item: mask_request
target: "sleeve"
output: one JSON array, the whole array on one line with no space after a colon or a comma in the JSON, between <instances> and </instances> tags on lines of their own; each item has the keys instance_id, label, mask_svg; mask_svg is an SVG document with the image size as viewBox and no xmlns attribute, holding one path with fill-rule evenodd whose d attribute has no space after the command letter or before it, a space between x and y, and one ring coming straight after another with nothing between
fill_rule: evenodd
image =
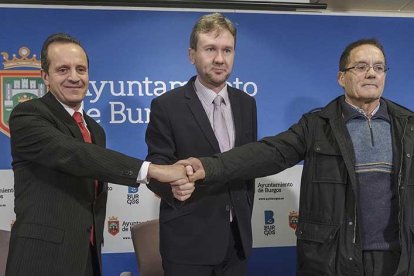
<instances>
[{"instance_id":1,"label":"sleeve","mask_svg":"<svg viewBox=\"0 0 414 276\"><path fill-rule=\"evenodd\" d=\"M151 109L150 120L146 132L146 141L148 148L148 154L146 160L147 160L155 164L159 164L163 165L176 163L177 159L176 154L175 155L176 149L173 133L173 129L169 117L168 112L164 109L157 99L154 99L151 104ZM166 185L152 179L147 187L159 196L171 206L175 205L176 201L172 193L170 185Z\"/></svg>"},{"instance_id":2,"label":"sleeve","mask_svg":"<svg viewBox=\"0 0 414 276\"><path fill-rule=\"evenodd\" d=\"M304 159L306 152L306 144L305 139L308 135L306 119L307 118L303 117L298 123L292 126L286 131L274 136L266 137L257 142L250 143L233 149L224 153L215 155L211 157L200 158L206 173L204 182L207 184L225 180L246 179L261 177L278 173L286 169L295 165L299 162Z\"/></svg>"},{"instance_id":3,"label":"sleeve","mask_svg":"<svg viewBox=\"0 0 414 276\"><path fill-rule=\"evenodd\" d=\"M9 124L11 136L11 143L13 159L13 167L23 166L28 162L33 162L49 168L56 170L75 176L93 178L100 181L116 183L135 186L137 177L142 161L97 145L87 143L75 138L69 134L65 125L61 122L48 110L38 102L34 103L26 102L15 107L10 117Z\"/></svg>"}]
</instances>

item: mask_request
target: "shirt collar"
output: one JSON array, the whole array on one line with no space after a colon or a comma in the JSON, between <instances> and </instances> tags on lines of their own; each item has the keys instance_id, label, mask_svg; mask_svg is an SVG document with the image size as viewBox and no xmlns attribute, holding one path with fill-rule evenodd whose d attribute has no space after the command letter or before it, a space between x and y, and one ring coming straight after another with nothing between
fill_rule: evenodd
<instances>
[{"instance_id":1,"label":"shirt collar","mask_svg":"<svg viewBox=\"0 0 414 276\"><path fill-rule=\"evenodd\" d=\"M222 96L226 105L228 105L230 101L229 100L227 88L227 84L224 86L222 90L217 93L210 89L206 87L202 84L197 75L197 77L194 83L195 90L197 94L202 101L207 104L212 104L214 99L218 95Z\"/></svg>"},{"instance_id":2,"label":"shirt collar","mask_svg":"<svg viewBox=\"0 0 414 276\"><path fill-rule=\"evenodd\" d=\"M342 107L342 112L345 123L352 119L359 118L357 117L362 117L366 118L364 111L357 107L345 101L345 97L342 97L341 103ZM384 100L381 97L379 106L371 113L373 114L371 118L372 119L382 119L387 121L390 122L390 118L388 112L387 106Z\"/></svg>"},{"instance_id":3,"label":"shirt collar","mask_svg":"<svg viewBox=\"0 0 414 276\"><path fill-rule=\"evenodd\" d=\"M64 108L69 114L72 118L73 115L76 111L71 107L70 107L67 105L63 103L58 99L55 97L56 99ZM84 104L82 100L80 107L79 106L79 110L78 108L77 112L81 113L82 117L84 116L83 111Z\"/></svg>"},{"instance_id":4,"label":"shirt collar","mask_svg":"<svg viewBox=\"0 0 414 276\"><path fill-rule=\"evenodd\" d=\"M73 115L76 111L80 113L82 116L83 118L83 101L82 101L80 106L78 110L75 110L71 107L63 103L57 99L56 99L63 107L69 114L72 118Z\"/></svg>"}]
</instances>

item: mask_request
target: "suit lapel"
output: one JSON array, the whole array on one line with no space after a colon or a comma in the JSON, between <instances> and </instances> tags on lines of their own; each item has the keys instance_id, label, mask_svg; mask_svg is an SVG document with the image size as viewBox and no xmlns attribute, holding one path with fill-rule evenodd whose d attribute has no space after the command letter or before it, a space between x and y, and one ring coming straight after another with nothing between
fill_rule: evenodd
<instances>
[{"instance_id":1,"label":"suit lapel","mask_svg":"<svg viewBox=\"0 0 414 276\"><path fill-rule=\"evenodd\" d=\"M85 114L87 113L84 110L84 118L91 136L92 140L93 143L101 146L105 146L105 141L103 136L97 134L100 132L98 130L98 125L92 118Z\"/></svg>"},{"instance_id":2,"label":"suit lapel","mask_svg":"<svg viewBox=\"0 0 414 276\"><path fill-rule=\"evenodd\" d=\"M72 136L83 140L83 137L80 131L78 126L74 120L64 108L57 100L51 92L48 92L45 96L40 99L48 106L48 107L52 112L55 117L57 117L57 120L65 125L69 131L72 135Z\"/></svg>"},{"instance_id":3,"label":"suit lapel","mask_svg":"<svg viewBox=\"0 0 414 276\"><path fill-rule=\"evenodd\" d=\"M242 127L243 124L242 119L242 113L240 99L240 94L239 96L240 91L236 91L236 90L229 86L228 87L228 95L230 100L233 118L235 133L235 147L240 146L242 142L241 140L243 128Z\"/></svg>"},{"instance_id":4,"label":"suit lapel","mask_svg":"<svg viewBox=\"0 0 414 276\"><path fill-rule=\"evenodd\" d=\"M192 77L186 85L185 93L185 97L187 101L187 104L192 113L194 118L197 122L200 127L201 131L204 135L214 150L214 152L220 153L219 145L212 128L210 122L202 105L195 91L194 84L195 77Z\"/></svg>"}]
</instances>

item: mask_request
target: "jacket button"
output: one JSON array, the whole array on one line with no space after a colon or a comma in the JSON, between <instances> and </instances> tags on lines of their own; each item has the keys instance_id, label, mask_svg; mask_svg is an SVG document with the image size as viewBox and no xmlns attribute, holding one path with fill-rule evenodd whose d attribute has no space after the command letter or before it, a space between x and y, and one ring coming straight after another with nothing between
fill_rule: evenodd
<instances>
[{"instance_id":1,"label":"jacket button","mask_svg":"<svg viewBox=\"0 0 414 276\"><path fill-rule=\"evenodd\" d=\"M320 151L320 147L318 146L316 146L315 150L319 152Z\"/></svg>"},{"instance_id":2,"label":"jacket button","mask_svg":"<svg viewBox=\"0 0 414 276\"><path fill-rule=\"evenodd\" d=\"M408 153L406 154L407 158L410 158L412 156L410 155L412 154Z\"/></svg>"},{"instance_id":3,"label":"jacket button","mask_svg":"<svg viewBox=\"0 0 414 276\"><path fill-rule=\"evenodd\" d=\"M226 205L225 209L226 207L226 211L230 211L230 206L228 205Z\"/></svg>"},{"instance_id":4,"label":"jacket button","mask_svg":"<svg viewBox=\"0 0 414 276\"><path fill-rule=\"evenodd\" d=\"M133 171L131 170L127 170L129 171L125 171L124 170L123 175L132 176L133 175Z\"/></svg>"},{"instance_id":5,"label":"jacket button","mask_svg":"<svg viewBox=\"0 0 414 276\"><path fill-rule=\"evenodd\" d=\"M353 222L351 221L348 222L349 225L353 225Z\"/></svg>"},{"instance_id":6,"label":"jacket button","mask_svg":"<svg viewBox=\"0 0 414 276\"><path fill-rule=\"evenodd\" d=\"M351 257L348 258L349 261L353 261L353 258Z\"/></svg>"}]
</instances>

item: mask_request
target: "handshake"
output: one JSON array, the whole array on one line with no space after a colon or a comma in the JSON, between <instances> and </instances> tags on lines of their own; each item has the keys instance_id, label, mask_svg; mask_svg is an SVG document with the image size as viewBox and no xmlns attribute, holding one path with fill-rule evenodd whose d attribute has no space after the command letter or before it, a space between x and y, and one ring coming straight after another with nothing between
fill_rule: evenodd
<instances>
[{"instance_id":1,"label":"handshake","mask_svg":"<svg viewBox=\"0 0 414 276\"><path fill-rule=\"evenodd\" d=\"M174 196L177 200L184 201L190 198L195 189L195 181L200 180L205 178L205 173L204 168L200 160L192 157L187 159L179 161L172 165L162 165L150 164L148 172L148 177L153 178L161 182L170 183L172 190Z\"/></svg>"}]
</instances>

